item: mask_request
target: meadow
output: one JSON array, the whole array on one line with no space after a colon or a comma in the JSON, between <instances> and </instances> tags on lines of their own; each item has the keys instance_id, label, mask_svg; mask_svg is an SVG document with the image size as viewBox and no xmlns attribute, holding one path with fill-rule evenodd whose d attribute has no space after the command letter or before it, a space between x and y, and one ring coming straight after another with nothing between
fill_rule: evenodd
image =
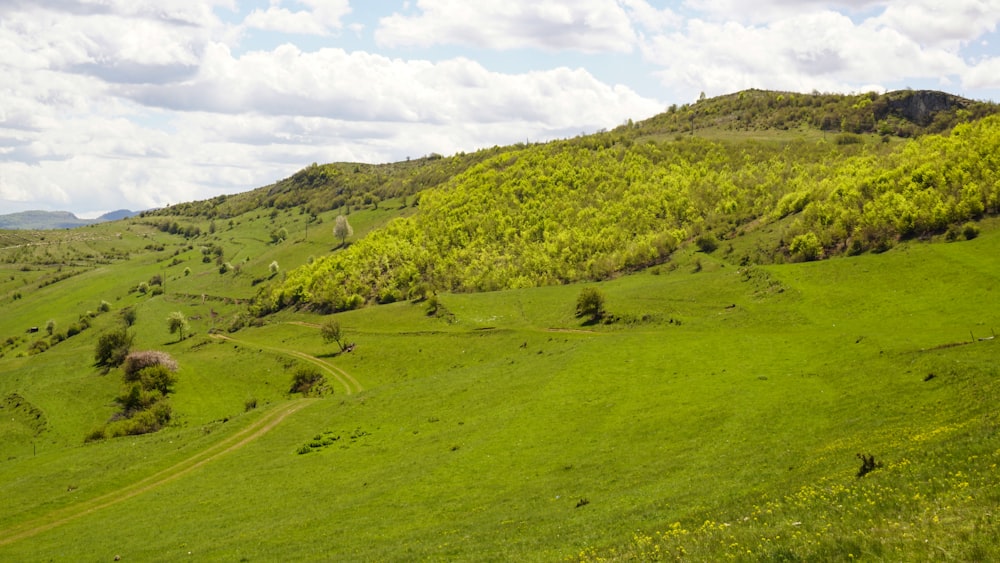
<instances>
[{"instance_id":1,"label":"meadow","mask_svg":"<svg viewBox=\"0 0 1000 563\"><path fill-rule=\"evenodd\" d=\"M357 349L346 355L321 339L316 327L326 316L288 310L220 339L211 337L207 309L235 316L238 306L185 295L251 295L253 277L274 259L264 234L246 237L249 260L242 276L220 275L211 264L187 276L168 266L166 293L140 296L98 267L78 275L94 281L9 302L17 323L112 303L111 311L94 316L94 326L40 354L2 358L1 395L17 392L44 414L46 426L37 434L25 420L4 421L3 460L0 464L0 560L173 560L189 555L200 560L652 560L836 560L989 559L997 556L996 492L996 341L987 339L1000 325L995 300L1000 232L988 221L978 239L952 243L904 243L885 253L798 264L739 267L688 247L669 264L605 282L468 294L438 294L439 312L428 316L426 302L401 302L334 314ZM138 308L138 347L165 349L180 362L172 425L157 433L84 443L85 433L113 412L117 382L91 365L94 336L126 305ZM332 380L333 394L305 401L288 395L289 373L304 355L348 373L358 385ZM131 284L161 271L176 247L184 263L200 269L200 254L182 239L150 229L146 234L166 249L130 259ZM581 287L598 287L617 323L584 326L573 309ZM183 342L167 332L165 317L176 308L201 317ZM860 453L872 456L879 467L859 479ZM19 311L19 303L30 302L48 309Z\"/></svg>"},{"instance_id":2,"label":"meadow","mask_svg":"<svg viewBox=\"0 0 1000 563\"><path fill-rule=\"evenodd\" d=\"M749 91L680 107L642 123L543 145L520 145L384 165L316 164L270 186L73 230L0 232L0 561L292 561L831 561L1000 560L998 415L1000 238L995 157L1000 128L994 105L961 102L920 124L891 109L910 93L805 96ZM131 339L130 349L169 359L169 389L151 390L98 353L115 333ZM167 416L160 424L139 429L135 404L152 398ZM580 296L597 291L607 312L593 321L577 314ZM333 228L342 213L355 233L341 241ZM343 332L340 344L323 337L333 323ZM316 384L302 392L300 375Z\"/></svg>"}]
</instances>

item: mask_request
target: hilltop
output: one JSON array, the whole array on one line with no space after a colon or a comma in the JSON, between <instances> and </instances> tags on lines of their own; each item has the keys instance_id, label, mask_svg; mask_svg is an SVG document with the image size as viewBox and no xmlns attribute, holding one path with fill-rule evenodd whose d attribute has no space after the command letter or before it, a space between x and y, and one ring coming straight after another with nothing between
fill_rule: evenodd
<instances>
[{"instance_id":1,"label":"hilltop","mask_svg":"<svg viewBox=\"0 0 1000 563\"><path fill-rule=\"evenodd\" d=\"M999 120L993 107L933 93L904 99L882 119L901 132L851 131L851 119L897 94L840 96L751 91L696 103L594 135L387 164L318 163L267 187L70 230L0 230L0 516L0 560L88 559L339 560L629 561L662 559L795 561L997 559L996 468L1000 461L997 348L1000 313L990 306L1000 277ZM824 131L818 114L831 113L839 125ZM333 235L343 216L354 234ZM600 308L581 308L585 296L596 296Z\"/></svg>"},{"instance_id":2,"label":"hilltop","mask_svg":"<svg viewBox=\"0 0 1000 563\"><path fill-rule=\"evenodd\" d=\"M978 119L997 112L996 104L971 100L939 91L915 90L892 91L881 94L874 92L852 95L764 91L753 89L668 108L667 112L639 124L643 128L658 132L688 132L711 128L733 131L775 130L790 130L806 127L828 132L866 133L900 137L913 137L931 133L941 133L964 121Z\"/></svg>"}]
</instances>

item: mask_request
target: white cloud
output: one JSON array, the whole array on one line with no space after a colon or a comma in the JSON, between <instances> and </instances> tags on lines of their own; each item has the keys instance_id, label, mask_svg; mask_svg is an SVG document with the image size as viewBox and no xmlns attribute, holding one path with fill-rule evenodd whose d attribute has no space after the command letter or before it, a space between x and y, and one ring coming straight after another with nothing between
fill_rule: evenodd
<instances>
[{"instance_id":1,"label":"white cloud","mask_svg":"<svg viewBox=\"0 0 1000 563\"><path fill-rule=\"evenodd\" d=\"M301 0L297 3L307 6L312 9L294 11L280 7L280 0L271 4L266 10L255 9L244 19L244 25L250 28L275 31L292 34L328 35L334 31L343 27L342 19L351 11L348 0Z\"/></svg>"},{"instance_id":2,"label":"white cloud","mask_svg":"<svg viewBox=\"0 0 1000 563\"><path fill-rule=\"evenodd\" d=\"M664 84L682 95L682 99L691 99L699 90L715 95L752 87L801 91L848 91L873 89L913 77L937 79L960 75L965 69L965 62L953 52L939 47L925 47L894 29L868 22L856 24L847 16L831 10L782 18L762 26L694 20L689 21L683 31L652 37L645 47L646 56L662 68L661 74Z\"/></svg>"},{"instance_id":3,"label":"white cloud","mask_svg":"<svg viewBox=\"0 0 1000 563\"><path fill-rule=\"evenodd\" d=\"M873 23L897 30L923 44L949 46L954 49L961 43L973 40L985 33L994 31L1000 18L1000 0L952 0L946 3L935 0L910 0L906 2L894 2L887 6L883 14L873 19Z\"/></svg>"},{"instance_id":4,"label":"white cloud","mask_svg":"<svg viewBox=\"0 0 1000 563\"><path fill-rule=\"evenodd\" d=\"M461 45L504 50L516 49L571 50L588 53L603 52L632 52L636 38L628 15L621 5L613 0L580 0L572 2L537 2L533 0L482 0L475 2L463 0L417 0L419 13L415 15L396 13L381 19L374 37L380 45L392 47L446 45ZM639 6L644 2L631 2Z\"/></svg>"},{"instance_id":5,"label":"white cloud","mask_svg":"<svg viewBox=\"0 0 1000 563\"><path fill-rule=\"evenodd\" d=\"M761 24L784 18L825 11L845 11L851 14L862 14L894 0L757 0L750 2L743 0L684 0L685 7L707 19L714 21L730 21L748 24Z\"/></svg>"},{"instance_id":6,"label":"white cloud","mask_svg":"<svg viewBox=\"0 0 1000 563\"><path fill-rule=\"evenodd\" d=\"M619 0L619 4L627 11L634 25L649 31L663 31L670 28L679 27L683 22L683 18L668 8L658 9L652 6L644 0Z\"/></svg>"},{"instance_id":7,"label":"white cloud","mask_svg":"<svg viewBox=\"0 0 1000 563\"><path fill-rule=\"evenodd\" d=\"M964 87L972 89L989 89L1000 90L1000 57L993 57L982 61L978 64L968 69L962 76L962 83Z\"/></svg>"},{"instance_id":8,"label":"white cloud","mask_svg":"<svg viewBox=\"0 0 1000 563\"><path fill-rule=\"evenodd\" d=\"M383 162L435 153L448 154L501 144L565 137L653 115L669 101L691 101L702 91L714 95L751 87L805 91L859 91L931 81L986 93L1000 91L1000 56L987 43L1000 20L1000 0L956 0L945 5L931 0L688 0L674 10L652 0L506 1L421 0L391 4L342 0L219 0L47 0L0 0L0 214L12 207L61 208L83 213L125 207L140 209L250 189L287 176L310 162L350 161ZM632 88L632 68L641 84L640 72L659 72L663 90L650 86L642 96ZM415 57L409 49L405 58L378 53L384 47L435 47Z\"/></svg>"},{"instance_id":9,"label":"white cloud","mask_svg":"<svg viewBox=\"0 0 1000 563\"><path fill-rule=\"evenodd\" d=\"M191 2L168 5L156 11L141 11L142 3L104 4L66 3L72 9L61 11L47 8L45 4L3 13L3 25L0 29L0 43L7 47L0 56L0 63L10 67L56 70L95 75L107 81L158 82L173 80L190 73L199 63L203 46L221 24L204 3L196 8Z\"/></svg>"},{"instance_id":10,"label":"white cloud","mask_svg":"<svg viewBox=\"0 0 1000 563\"><path fill-rule=\"evenodd\" d=\"M81 11L36 10L12 13L0 30L0 68L9 81L0 87L5 102L0 110L0 188L6 207L63 208L83 213L122 208L142 209L254 188L287 176L310 162L349 161L384 162L437 152L445 154L526 140L539 141L615 125L629 118L642 118L657 112L663 105L622 86L610 87L585 70L565 68L518 74L493 73L472 59L457 57L437 62L392 58L362 51L327 48L309 52L289 44L235 55L230 47L233 30L208 17L202 27L109 10ZM155 40L148 51L140 47L143 34Z\"/></svg>"},{"instance_id":11,"label":"white cloud","mask_svg":"<svg viewBox=\"0 0 1000 563\"><path fill-rule=\"evenodd\" d=\"M417 60L407 61L361 52L346 52L341 49L324 49L314 52L303 52L288 43L272 51L255 51L235 58L223 44L208 47L200 73L191 80L171 85L122 86L120 93L142 104L180 110L225 113L323 117L354 121L448 123L512 122L523 119L549 124L576 121L579 127L613 124L629 116L644 117L659 108L658 102L646 99L627 88L609 88L583 69L558 68L548 71L513 75L490 72L473 60L458 58L435 63Z\"/></svg>"}]
</instances>

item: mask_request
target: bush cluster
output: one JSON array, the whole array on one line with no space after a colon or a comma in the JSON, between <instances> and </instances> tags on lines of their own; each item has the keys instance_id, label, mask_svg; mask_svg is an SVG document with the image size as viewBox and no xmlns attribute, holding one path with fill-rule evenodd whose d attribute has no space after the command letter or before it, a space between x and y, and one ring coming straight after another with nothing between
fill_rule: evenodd
<instances>
[{"instance_id":1,"label":"bush cluster","mask_svg":"<svg viewBox=\"0 0 1000 563\"><path fill-rule=\"evenodd\" d=\"M289 393L300 393L304 396L321 396L333 391L328 385L325 377L315 366L299 364L293 372L291 387Z\"/></svg>"},{"instance_id":2,"label":"bush cluster","mask_svg":"<svg viewBox=\"0 0 1000 563\"><path fill-rule=\"evenodd\" d=\"M171 420L172 408L167 398L177 380L175 373L179 367L176 362L168 353L152 350L130 352L121 361L122 373L122 390L116 401L122 409L103 427L94 430L87 435L85 440L90 441L118 436L144 434L157 431Z\"/></svg>"}]
</instances>

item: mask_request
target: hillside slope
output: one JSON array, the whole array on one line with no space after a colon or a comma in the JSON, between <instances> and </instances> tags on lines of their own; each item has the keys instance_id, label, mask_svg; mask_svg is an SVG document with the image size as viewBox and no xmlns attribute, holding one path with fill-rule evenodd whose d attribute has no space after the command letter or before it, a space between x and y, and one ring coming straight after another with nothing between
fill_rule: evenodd
<instances>
[{"instance_id":1,"label":"hillside slope","mask_svg":"<svg viewBox=\"0 0 1000 563\"><path fill-rule=\"evenodd\" d=\"M996 210L997 117L971 120L949 131L906 139L804 128L736 131L719 123L682 134L633 124L594 136L381 166L318 164L270 187L73 230L0 232L0 560L452 560L507 561L690 559L794 561L1000 559L996 472L1000 457L995 289L1000 281L1000 221ZM94 363L102 340L124 330L134 350L168 355L178 366L166 391L146 388L151 373ZM604 296L604 322L591 322L576 313L584 288ZM336 321L351 352L323 339L320 327ZM142 401L159 404L158 425L143 426ZM332 228L343 213L356 233L342 241ZM333 313L343 295L351 308L368 300L382 304ZM114 437L118 430L154 430L159 431ZM316 377L305 393L299 376Z\"/></svg>"},{"instance_id":2,"label":"hillside slope","mask_svg":"<svg viewBox=\"0 0 1000 563\"><path fill-rule=\"evenodd\" d=\"M667 261L680 244L699 237L707 250L758 229L780 225L780 235L730 259L742 264L791 260L814 260L829 255L886 250L902 239L940 235L970 220L1000 213L1000 184L996 176L1000 146L1000 118L994 116L959 126L949 135L928 135L893 148L877 142L817 143L802 140L779 144L715 142L694 138L662 143L600 145L600 136L581 142L556 142L498 155L462 173L440 188L422 192L419 214L392 224L341 253L326 256L294 272L261 303L264 310L307 304L322 310L344 310L366 302L391 302L438 290L493 290L600 279Z\"/></svg>"},{"instance_id":3,"label":"hillside slope","mask_svg":"<svg viewBox=\"0 0 1000 563\"><path fill-rule=\"evenodd\" d=\"M582 327L572 307L580 286L557 286L488 293L441 295L439 306L451 315L428 316L422 303L398 303L336 315L358 348L339 357L318 336L316 316L284 313L267 324L238 332L239 346L200 334L178 343L161 326L169 309L208 310L173 293L144 298L136 331L145 345L168 349L181 364L173 425L154 435L79 444L87 427L80 420L115 394L113 380L88 365L89 340L69 340L39 355L3 362L2 392L14 389L47 416L36 455L24 447L0 463L0 493L9 501L0 512L0 558L15 560L85 554L96 558L181 558L189 552L205 559L523 560L648 558L655 551L711 561L726 557L837 560L854 558L924 559L944 546L959 560L997 557L996 522L987 518L995 502L997 366L995 340L974 340L1000 327L996 311L983 308L1000 278L1000 231L988 224L976 240L951 244L905 243L886 253L803 264L735 268L706 255L675 269L624 276L598 285L619 324ZM196 459L282 406L296 358L280 349L316 356L352 374L367 390L349 396L338 388L238 450L215 456L177 480L67 521L61 516L104 496L127 492L159 472ZM860 479L858 453L872 456L878 467ZM20 529L34 530L51 519L60 526L8 541ZM260 399L260 409L243 412L248 393ZM76 435L60 447L51 438Z\"/></svg>"}]
</instances>

